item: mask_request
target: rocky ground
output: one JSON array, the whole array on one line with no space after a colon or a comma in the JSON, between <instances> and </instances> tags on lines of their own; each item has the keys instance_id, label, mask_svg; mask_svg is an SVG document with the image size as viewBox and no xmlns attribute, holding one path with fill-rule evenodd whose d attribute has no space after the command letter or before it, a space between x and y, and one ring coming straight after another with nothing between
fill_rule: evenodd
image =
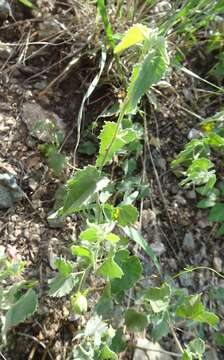
<instances>
[{"instance_id":1,"label":"rocky ground","mask_svg":"<svg viewBox=\"0 0 224 360\"><path fill-rule=\"evenodd\" d=\"M100 36L92 31L94 24L94 11L83 3L73 5L61 2L41 4L41 11L31 11L19 3L13 2L12 11L14 18L3 19L0 34L0 174L11 174L25 195L18 201L13 201L8 208L0 210L0 244L7 248L14 247L27 263L26 274L29 278L38 278L40 302L36 316L11 332L9 346L4 355L7 360L38 359L67 359L71 347L73 334L77 328L77 324L69 315L69 303L65 300L53 300L46 297L47 283L53 272L50 265L51 254L66 254L67 248L76 235L79 225L77 218L68 219L62 228L52 228L47 221L47 216L54 206L55 194L59 182L64 180L73 169L69 166L61 179L55 178L38 146L42 142L46 141L44 131L34 131L36 119L47 118L53 119L65 136L64 151L71 159L75 145L76 128L75 119L87 86L95 74L98 66L98 49L93 48L92 32L97 40ZM198 120L192 112L204 117L220 107L221 97L210 98L206 103L203 91L205 85L185 75L176 73L169 76L170 87L157 87L157 109L148 106L147 115L149 143L148 156L146 160L146 169L151 191L149 199L145 202L142 214L142 228L145 236L154 249L160 260L163 270L170 274L174 274L187 265L199 265L211 266L218 271L222 272L224 247L222 240L215 237L214 230L207 220L206 211L197 209L195 205L197 196L194 190L182 190L170 167L170 162L188 140L192 129L197 128ZM96 90L85 107L83 130L113 101L113 87L109 83L105 73ZM180 285L195 291L206 291L211 285L224 287L223 281L218 279L210 272L205 271L180 278ZM91 161L90 157L79 154L78 159L79 167ZM210 359L222 359L222 354L213 353ZM192 334L182 333L182 341L187 341ZM165 344L167 350L174 351L173 343ZM224 308L219 306L219 315L224 317ZM214 306L208 298L208 306ZM0 177L0 190L3 183Z\"/></svg>"}]
</instances>

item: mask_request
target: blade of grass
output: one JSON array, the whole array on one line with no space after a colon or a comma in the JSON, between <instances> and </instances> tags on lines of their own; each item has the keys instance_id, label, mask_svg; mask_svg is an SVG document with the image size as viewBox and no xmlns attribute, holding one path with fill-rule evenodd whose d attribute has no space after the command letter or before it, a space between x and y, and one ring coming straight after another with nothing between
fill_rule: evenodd
<instances>
[{"instance_id":1,"label":"blade of grass","mask_svg":"<svg viewBox=\"0 0 224 360\"><path fill-rule=\"evenodd\" d=\"M111 48L114 52L115 44L116 46L113 36L113 32L107 13L106 5L105 4L105 0L97 0L97 7L102 19L104 26L105 32L109 42ZM126 78L124 72L120 63L119 58L117 54L114 54L114 56L119 74L121 80L126 86Z\"/></svg>"},{"instance_id":2,"label":"blade of grass","mask_svg":"<svg viewBox=\"0 0 224 360\"><path fill-rule=\"evenodd\" d=\"M115 47L115 43L113 37L113 33L112 28L110 24L110 22L108 18L107 13L105 2L105 0L98 0L97 2L97 6L103 22L105 31L111 47L113 50Z\"/></svg>"},{"instance_id":3,"label":"blade of grass","mask_svg":"<svg viewBox=\"0 0 224 360\"><path fill-rule=\"evenodd\" d=\"M179 65L178 68L182 71L188 75L189 75L209 85L215 88L221 92L222 93L224 93L224 89L213 83L212 83L209 81L205 79L204 79L190 70L183 66L179 67Z\"/></svg>"},{"instance_id":4,"label":"blade of grass","mask_svg":"<svg viewBox=\"0 0 224 360\"><path fill-rule=\"evenodd\" d=\"M107 55L105 47L102 44L102 49L100 63L100 69L96 76L95 76L93 80L90 84L88 89L83 98L82 101L79 111L77 121L77 139L76 144L73 155L73 163L75 167L76 161L76 153L79 145L81 133L81 129L82 117L84 105L86 101L91 95L95 89L98 83L102 73L105 66L106 60Z\"/></svg>"}]
</instances>

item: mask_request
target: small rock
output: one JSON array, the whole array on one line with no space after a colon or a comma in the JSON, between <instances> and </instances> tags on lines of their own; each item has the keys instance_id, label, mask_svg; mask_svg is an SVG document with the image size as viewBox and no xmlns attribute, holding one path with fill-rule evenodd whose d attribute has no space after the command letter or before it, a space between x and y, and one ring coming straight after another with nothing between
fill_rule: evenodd
<instances>
[{"instance_id":1,"label":"small rock","mask_svg":"<svg viewBox=\"0 0 224 360\"><path fill-rule=\"evenodd\" d=\"M155 10L156 14L158 12L166 12L171 10L172 8L172 6L170 2L168 1L163 0L164 1L157 2L159 3L155 6Z\"/></svg>"},{"instance_id":2,"label":"small rock","mask_svg":"<svg viewBox=\"0 0 224 360\"><path fill-rule=\"evenodd\" d=\"M215 349L211 349L207 351L206 350L205 356L205 360L219 360L217 353Z\"/></svg>"},{"instance_id":3,"label":"small rock","mask_svg":"<svg viewBox=\"0 0 224 360\"><path fill-rule=\"evenodd\" d=\"M179 186L175 185L172 185L170 190L173 195L176 195L180 189Z\"/></svg>"},{"instance_id":4,"label":"small rock","mask_svg":"<svg viewBox=\"0 0 224 360\"><path fill-rule=\"evenodd\" d=\"M32 178L30 178L28 182L30 188L34 191L36 190L39 185L37 181Z\"/></svg>"},{"instance_id":5,"label":"small rock","mask_svg":"<svg viewBox=\"0 0 224 360\"><path fill-rule=\"evenodd\" d=\"M211 226L211 222L210 224L207 217L203 219L200 219L197 223L199 227L203 229L207 227Z\"/></svg>"},{"instance_id":6,"label":"small rock","mask_svg":"<svg viewBox=\"0 0 224 360\"><path fill-rule=\"evenodd\" d=\"M168 259L168 262L171 269L175 271L178 269L177 261L173 258L169 258L171 259Z\"/></svg>"},{"instance_id":7,"label":"small rock","mask_svg":"<svg viewBox=\"0 0 224 360\"><path fill-rule=\"evenodd\" d=\"M23 104L22 119L26 125L31 135L41 141L50 143L54 140L55 134L59 132L62 136L63 139L65 135L65 128L61 118L56 114L54 112L48 111L42 108L38 103L34 102L27 102Z\"/></svg>"},{"instance_id":8,"label":"small rock","mask_svg":"<svg viewBox=\"0 0 224 360\"><path fill-rule=\"evenodd\" d=\"M43 22L39 24L39 29L38 34L40 39L52 36L58 33L61 29L60 25L57 21L53 19L48 19L50 20L43 21Z\"/></svg>"},{"instance_id":9,"label":"small rock","mask_svg":"<svg viewBox=\"0 0 224 360\"><path fill-rule=\"evenodd\" d=\"M34 149L37 145L37 140L32 137L33 136L28 135L26 138L26 144L29 148Z\"/></svg>"},{"instance_id":10,"label":"small rock","mask_svg":"<svg viewBox=\"0 0 224 360\"><path fill-rule=\"evenodd\" d=\"M5 0L0 0L0 21L3 21L7 19L10 14L10 7L9 3Z\"/></svg>"},{"instance_id":11,"label":"small rock","mask_svg":"<svg viewBox=\"0 0 224 360\"><path fill-rule=\"evenodd\" d=\"M187 198L191 200L195 200L196 198L196 192L193 190L189 190L191 191L187 191L186 196Z\"/></svg>"},{"instance_id":12,"label":"small rock","mask_svg":"<svg viewBox=\"0 0 224 360\"><path fill-rule=\"evenodd\" d=\"M14 203L21 200L24 196L24 194L21 188L17 185L15 177L13 175L6 173L2 174L0 174L0 209L6 209L12 207Z\"/></svg>"},{"instance_id":13,"label":"small rock","mask_svg":"<svg viewBox=\"0 0 224 360\"><path fill-rule=\"evenodd\" d=\"M203 135L204 134L200 131L196 129L192 128L188 134L188 139L191 140L201 138Z\"/></svg>"},{"instance_id":14,"label":"small rock","mask_svg":"<svg viewBox=\"0 0 224 360\"><path fill-rule=\"evenodd\" d=\"M52 212L51 211L48 215L47 221L50 228L54 229L59 228L63 228L65 224L65 218L63 217L52 216Z\"/></svg>"},{"instance_id":15,"label":"small rock","mask_svg":"<svg viewBox=\"0 0 224 360\"><path fill-rule=\"evenodd\" d=\"M138 339L137 340L137 346L145 349L145 351L144 351L140 349L136 349L134 353L133 360L149 360L147 359L154 360L172 360L171 356L165 352L159 343L154 343L145 338L140 338Z\"/></svg>"},{"instance_id":16,"label":"small rock","mask_svg":"<svg viewBox=\"0 0 224 360\"><path fill-rule=\"evenodd\" d=\"M41 80L43 81L40 81L34 84L34 88L40 91L46 88L48 84L46 80Z\"/></svg>"},{"instance_id":17,"label":"small rock","mask_svg":"<svg viewBox=\"0 0 224 360\"><path fill-rule=\"evenodd\" d=\"M7 60L8 58L12 53L12 47L9 46L1 42L0 43L0 59L3 60Z\"/></svg>"},{"instance_id":18,"label":"small rock","mask_svg":"<svg viewBox=\"0 0 224 360\"><path fill-rule=\"evenodd\" d=\"M183 249L188 252L192 252L195 248L195 244L194 237L192 233L193 232L187 232L184 237L183 242Z\"/></svg>"},{"instance_id":19,"label":"small rock","mask_svg":"<svg viewBox=\"0 0 224 360\"><path fill-rule=\"evenodd\" d=\"M219 272L222 272L223 269L222 262L221 258L217 256L216 255L213 259L213 265L215 270Z\"/></svg>"},{"instance_id":20,"label":"small rock","mask_svg":"<svg viewBox=\"0 0 224 360\"><path fill-rule=\"evenodd\" d=\"M181 205L186 205L186 199L182 196L179 194L178 193L175 197L176 203L180 204Z\"/></svg>"},{"instance_id":21,"label":"small rock","mask_svg":"<svg viewBox=\"0 0 224 360\"><path fill-rule=\"evenodd\" d=\"M163 243L161 242L157 242L150 244L150 245L152 249L156 255L156 256L160 256L166 252L166 249Z\"/></svg>"},{"instance_id":22,"label":"small rock","mask_svg":"<svg viewBox=\"0 0 224 360\"><path fill-rule=\"evenodd\" d=\"M183 94L187 101L188 100L191 104L193 100L193 95L191 90L188 88L184 88L183 90Z\"/></svg>"},{"instance_id":23,"label":"small rock","mask_svg":"<svg viewBox=\"0 0 224 360\"><path fill-rule=\"evenodd\" d=\"M142 228L145 232L146 231L150 230L151 227L155 226L156 222L156 215L154 211L150 209L144 209L141 214L142 218Z\"/></svg>"},{"instance_id":24,"label":"small rock","mask_svg":"<svg viewBox=\"0 0 224 360\"><path fill-rule=\"evenodd\" d=\"M194 286L194 280L192 274L191 274L185 273L187 274L182 274L179 278L180 282L182 286L183 287L187 287L185 288L192 287Z\"/></svg>"}]
</instances>

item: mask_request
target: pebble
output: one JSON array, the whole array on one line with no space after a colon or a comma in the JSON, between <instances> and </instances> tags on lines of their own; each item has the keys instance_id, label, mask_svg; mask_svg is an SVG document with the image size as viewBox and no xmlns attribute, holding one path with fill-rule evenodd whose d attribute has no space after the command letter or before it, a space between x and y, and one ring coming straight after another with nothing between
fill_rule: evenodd
<instances>
[{"instance_id":1,"label":"pebble","mask_svg":"<svg viewBox=\"0 0 224 360\"><path fill-rule=\"evenodd\" d=\"M54 141L55 133L60 132L64 138L65 134L65 128L64 124L62 120L56 113L43 109L38 103L34 102L27 102L23 104L22 119L30 133L30 135L36 138L41 141L50 143Z\"/></svg>"},{"instance_id":2,"label":"pebble","mask_svg":"<svg viewBox=\"0 0 224 360\"><path fill-rule=\"evenodd\" d=\"M217 353L215 349L211 349L207 351L206 351L205 355L205 359L208 360L219 360Z\"/></svg>"},{"instance_id":3,"label":"pebble","mask_svg":"<svg viewBox=\"0 0 224 360\"><path fill-rule=\"evenodd\" d=\"M184 237L183 241L183 245L182 246L185 251L189 252L193 252L193 251L195 248L195 244L194 237L192 233L193 232L187 232Z\"/></svg>"},{"instance_id":4,"label":"pebble","mask_svg":"<svg viewBox=\"0 0 224 360\"><path fill-rule=\"evenodd\" d=\"M196 192L193 190L188 191L186 193L186 197L191 200L195 200L197 196L196 197Z\"/></svg>"},{"instance_id":5,"label":"pebble","mask_svg":"<svg viewBox=\"0 0 224 360\"><path fill-rule=\"evenodd\" d=\"M10 55L11 55L12 51L12 47L9 46L1 42L0 43L0 59L3 60L7 60Z\"/></svg>"},{"instance_id":6,"label":"pebble","mask_svg":"<svg viewBox=\"0 0 224 360\"><path fill-rule=\"evenodd\" d=\"M186 203L187 203L185 198L179 194L178 193L175 197L176 204L177 203L180 205L186 205Z\"/></svg>"},{"instance_id":7,"label":"pebble","mask_svg":"<svg viewBox=\"0 0 224 360\"><path fill-rule=\"evenodd\" d=\"M34 191L36 190L39 185L39 184L35 179L31 178L30 178L28 182L30 188Z\"/></svg>"},{"instance_id":8,"label":"pebble","mask_svg":"<svg viewBox=\"0 0 224 360\"><path fill-rule=\"evenodd\" d=\"M171 269L175 271L179 268L178 267L176 260L174 258L170 258L169 260L168 258L168 262Z\"/></svg>"},{"instance_id":9,"label":"pebble","mask_svg":"<svg viewBox=\"0 0 224 360\"><path fill-rule=\"evenodd\" d=\"M144 209L141 214L142 218L142 228L145 232L146 231L150 230L151 227L155 226L156 222L156 215L154 211L150 209Z\"/></svg>"},{"instance_id":10,"label":"pebble","mask_svg":"<svg viewBox=\"0 0 224 360\"><path fill-rule=\"evenodd\" d=\"M197 223L200 228L203 229L207 227L211 226L211 223L209 223L208 218L203 218L205 219L200 219Z\"/></svg>"},{"instance_id":11,"label":"pebble","mask_svg":"<svg viewBox=\"0 0 224 360\"><path fill-rule=\"evenodd\" d=\"M171 356L170 355L165 353L163 348L161 347L159 343L154 343L145 338L140 338L138 339L137 340L137 345L138 347L146 349L147 350L136 349L134 353L133 360L148 360L146 359L155 360L172 360Z\"/></svg>"},{"instance_id":12,"label":"pebble","mask_svg":"<svg viewBox=\"0 0 224 360\"><path fill-rule=\"evenodd\" d=\"M157 242L150 244L150 245L152 249L156 255L156 256L160 256L164 254L166 251L166 249L163 243L161 242Z\"/></svg>"},{"instance_id":13,"label":"pebble","mask_svg":"<svg viewBox=\"0 0 224 360\"><path fill-rule=\"evenodd\" d=\"M213 265L215 270L219 272L222 272L223 268L222 261L220 257L216 256L213 258Z\"/></svg>"},{"instance_id":14,"label":"pebble","mask_svg":"<svg viewBox=\"0 0 224 360\"><path fill-rule=\"evenodd\" d=\"M189 140L198 139L202 137L203 136L202 132L194 128L193 128L189 131L188 136L188 138Z\"/></svg>"},{"instance_id":15,"label":"pebble","mask_svg":"<svg viewBox=\"0 0 224 360\"><path fill-rule=\"evenodd\" d=\"M192 274L184 274L179 277L181 285L184 287L188 288L189 287L193 287L194 285L194 280Z\"/></svg>"},{"instance_id":16,"label":"pebble","mask_svg":"<svg viewBox=\"0 0 224 360\"><path fill-rule=\"evenodd\" d=\"M0 174L0 209L7 209L13 206L15 202L22 200L24 196L22 189L18 186L16 182L16 178L12 175L8 173L2 173L4 174Z\"/></svg>"},{"instance_id":17,"label":"pebble","mask_svg":"<svg viewBox=\"0 0 224 360\"><path fill-rule=\"evenodd\" d=\"M7 18L10 14L10 6L8 2L4 0L0 0L0 20L3 21L7 19Z\"/></svg>"}]
</instances>

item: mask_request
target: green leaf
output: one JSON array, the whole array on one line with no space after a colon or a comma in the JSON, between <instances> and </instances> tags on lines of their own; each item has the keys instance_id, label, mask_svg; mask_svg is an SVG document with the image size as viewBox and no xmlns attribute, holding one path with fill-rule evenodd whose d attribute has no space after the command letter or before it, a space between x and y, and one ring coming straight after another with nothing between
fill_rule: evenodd
<instances>
[{"instance_id":1,"label":"green leaf","mask_svg":"<svg viewBox=\"0 0 224 360\"><path fill-rule=\"evenodd\" d=\"M213 222L213 221L217 222L221 222L224 221L224 203L216 203L216 204L211 210L208 216L208 220Z\"/></svg>"},{"instance_id":2,"label":"green leaf","mask_svg":"<svg viewBox=\"0 0 224 360\"><path fill-rule=\"evenodd\" d=\"M149 39L149 28L141 24L136 24L129 28L119 44L115 47L114 52L117 53L121 52L128 48L141 42L147 39Z\"/></svg>"},{"instance_id":3,"label":"green leaf","mask_svg":"<svg viewBox=\"0 0 224 360\"><path fill-rule=\"evenodd\" d=\"M193 360L192 356L190 355L192 354L188 354L190 353L185 350L182 354L181 360Z\"/></svg>"},{"instance_id":4,"label":"green leaf","mask_svg":"<svg viewBox=\"0 0 224 360\"><path fill-rule=\"evenodd\" d=\"M62 297L70 293L73 289L78 280L79 279L75 279L73 274L68 275L70 276L65 277L59 274L53 279L49 280L49 288L48 295L54 297Z\"/></svg>"},{"instance_id":5,"label":"green leaf","mask_svg":"<svg viewBox=\"0 0 224 360\"><path fill-rule=\"evenodd\" d=\"M159 82L165 73L169 62L168 56L166 50L166 43L164 37L156 37L154 34L154 41L151 41L151 49L139 67L135 67L130 86L129 87L127 96L124 103L124 112L129 113L133 111L136 107L141 98L151 87Z\"/></svg>"},{"instance_id":6,"label":"green leaf","mask_svg":"<svg viewBox=\"0 0 224 360\"><path fill-rule=\"evenodd\" d=\"M169 317L167 313L167 312L163 313L159 313L155 315L150 317L150 319L153 324L153 328L151 334L152 337L154 342L158 342L169 333L170 329L169 328Z\"/></svg>"},{"instance_id":7,"label":"green leaf","mask_svg":"<svg viewBox=\"0 0 224 360\"><path fill-rule=\"evenodd\" d=\"M61 258L54 260L54 265L58 270L61 276L65 277L69 275L73 270L74 264L62 258Z\"/></svg>"},{"instance_id":8,"label":"green leaf","mask_svg":"<svg viewBox=\"0 0 224 360\"><path fill-rule=\"evenodd\" d=\"M115 259L120 268L122 269L123 275L121 279L115 279L111 281L111 291L113 294L117 294L122 293L126 290L131 289L140 277L142 273L142 268L141 263L138 257L136 256L130 256L128 250L119 250L121 251L117 251L115 255Z\"/></svg>"},{"instance_id":9,"label":"green leaf","mask_svg":"<svg viewBox=\"0 0 224 360\"><path fill-rule=\"evenodd\" d=\"M135 228L126 226L122 228L126 235L138 244L146 253L149 256L157 270L160 275L162 276L162 272L157 258L154 252L150 246L147 242L142 236Z\"/></svg>"},{"instance_id":10,"label":"green leaf","mask_svg":"<svg viewBox=\"0 0 224 360\"><path fill-rule=\"evenodd\" d=\"M114 352L108 347L109 346L105 344L100 355L100 359L105 360L109 359L113 359L117 360L118 358L115 352Z\"/></svg>"},{"instance_id":11,"label":"green leaf","mask_svg":"<svg viewBox=\"0 0 224 360\"><path fill-rule=\"evenodd\" d=\"M193 139L186 145L184 150L179 153L178 157L174 160L172 161L171 165L172 167L176 167L182 164L185 164L191 162L194 157L197 157L202 154L205 156L210 154L210 150L208 146L205 144L204 139Z\"/></svg>"},{"instance_id":12,"label":"green leaf","mask_svg":"<svg viewBox=\"0 0 224 360\"><path fill-rule=\"evenodd\" d=\"M224 289L223 287L219 287L211 286L211 288L209 290L209 298L210 300L223 301L224 297Z\"/></svg>"},{"instance_id":13,"label":"green leaf","mask_svg":"<svg viewBox=\"0 0 224 360\"><path fill-rule=\"evenodd\" d=\"M133 309L128 309L125 314L125 323L129 330L131 331L138 332L142 331L147 327L148 323L148 321L147 316L141 313L137 312Z\"/></svg>"},{"instance_id":14,"label":"green leaf","mask_svg":"<svg viewBox=\"0 0 224 360\"><path fill-rule=\"evenodd\" d=\"M200 299L200 295L192 295L184 298L182 304L178 306L176 310L176 314L177 316L200 322L204 323L208 323L211 326L216 326L216 325L219 320L219 319L214 313L206 311L203 304L201 303Z\"/></svg>"},{"instance_id":15,"label":"green leaf","mask_svg":"<svg viewBox=\"0 0 224 360\"><path fill-rule=\"evenodd\" d=\"M97 272L97 274L107 278L113 279L114 278L121 278L123 275L124 274L122 270L114 260L112 257L108 257L98 269Z\"/></svg>"},{"instance_id":16,"label":"green leaf","mask_svg":"<svg viewBox=\"0 0 224 360\"><path fill-rule=\"evenodd\" d=\"M214 167L214 165L209 159L205 158L200 158L198 159L194 159L191 164L188 168L186 172L186 177L181 183L182 186L191 184L200 185L207 183L210 179L211 177L212 179L213 184L214 184L216 180L215 173L214 175L215 169L209 170Z\"/></svg>"},{"instance_id":17,"label":"green leaf","mask_svg":"<svg viewBox=\"0 0 224 360\"><path fill-rule=\"evenodd\" d=\"M83 246L79 246L73 245L71 248L71 253L75 256L85 257L92 261L93 257L92 251L88 249L89 248Z\"/></svg>"},{"instance_id":18,"label":"green leaf","mask_svg":"<svg viewBox=\"0 0 224 360\"><path fill-rule=\"evenodd\" d=\"M120 237L117 235L113 233L110 233L106 235L105 240L110 241L112 243L116 243L120 241Z\"/></svg>"},{"instance_id":19,"label":"green leaf","mask_svg":"<svg viewBox=\"0 0 224 360\"><path fill-rule=\"evenodd\" d=\"M21 296L19 300L13 305L11 307L6 314L5 321L3 328L3 333L6 334L8 330L12 327L17 325L22 322L23 322L36 311L37 305L37 296L34 290L33 289L29 289L25 294Z\"/></svg>"},{"instance_id":20,"label":"green leaf","mask_svg":"<svg viewBox=\"0 0 224 360\"><path fill-rule=\"evenodd\" d=\"M223 236L224 234L224 224L222 224L219 228L217 232L217 236Z\"/></svg>"},{"instance_id":21,"label":"green leaf","mask_svg":"<svg viewBox=\"0 0 224 360\"><path fill-rule=\"evenodd\" d=\"M133 224L137 221L138 217L138 210L132 205L123 205L117 208L119 212L118 211L118 216L117 220L119 225L124 226Z\"/></svg>"},{"instance_id":22,"label":"green leaf","mask_svg":"<svg viewBox=\"0 0 224 360\"><path fill-rule=\"evenodd\" d=\"M187 351L188 351L192 354L197 358L201 358L205 351L205 343L201 338L197 338L191 341L190 342L187 347Z\"/></svg>"},{"instance_id":23,"label":"green leaf","mask_svg":"<svg viewBox=\"0 0 224 360\"><path fill-rule=\"evenodd\" d=\"M216 345L223 348L224 346L224 335L220 332L216 332L214 335L214 340Z\"/></svg>"},{"instance_id":24,"label":"green leaf","mask_svg":"<svg viewBox=\"0 0 224 360\"><path fill-rule=\"evenodd\" d=\"M216 182L216 176L214 175L215 176L211 176L206 184L202 186L196 188L196 192L202 195L203 196L207 196L208 198L215 199L219 196L220 191L216 188L214 190L214 186Z\"/></svg>"},{"instance_id":25,"label":"green leaf","mask_svg":"<svg viewBox=\"0 0 224 360\"><path fill-rule=\"evenodd\" d=\"M31 1L27 0L20 0L18 1L27 7L31 9L34 7Z\"/></svg>"},{"instance_id":26,"label":"green leaf","mask_svg":"<svg viewBox=\"0 0 224 360\"><path fill-rule=\"evenodd\" d=\"M101 343L101 337L107 332L108 328L106 323L101 320L101 319L102 318L97 315L95 315L95 316L89 319L86 325L85 330L85 336L90 336L94 338L94 346L99 346Z\"/></svg>"},{"instance_id":27,"label":"green leaf","mask_svg":"<svg viewBox=\"0 0 224 360\"><path fill-rule=\"evenodd\" d=\"M213 132L211 132L206 140L206 143L212 147L217 148L223 148L224 146L224 138L217 134Z\"/></svg>"},{"instance_id":28,"label":"green leaf","mask_svg":"<svg viewBox=\"0 0 224 360\"><path fill-rule=\"evenodd\" d=\"M78 150L79 153L90 155L94 155L95 154L97 150L96 146L93 142L88 140L89 141L85 141L82 145L81 143Z\"/></svg>"},{"instance_id":29,"label":"green leaf","mask_svg":"<svg viewBox=\"0 0 224 360\"><path fill-rule=\"evenodd\" d=\"M109 222L111 223L106 223L95 225L97 224L90 224L90 226L87 230L83 231L80 235L80 239L86 241L92 242L94 243L98 242L98 243L104 240L105 240L106 236L112 231L115 225L115 222Z\"/></svg>"},{"instance_id":30,"label":"green leaf","mask_svg":"<svg viewBox=\"0 0 224 360\"><path fill-rule=\"evenodd\" d=\"M96 315L102 316L103 319L107 319L113 316L114 307L113 306L113 302L112 300L106 293L102 294L99 300L95 306L94 309L94 313L98 314Z\"/></svg>"},{"instance_id":31,"label":"green leaf","mask_svg":"<svg viewBox=\"0 0 224 360\"><path fill-rule=\"evenodd\" d=\"M114 155L119 151L127 144L132 141L136 140L136 135L133 129L120 129L122 128L117 129L117 123L113 122L105 122L105 123L101 132L99 136L100 142L100 147L99 154L96 161L96 166L102 166L106 164L107 162L111 161ZM114 140L112 143L112 139Z\"/></svg>"},{"instance_id":32,"label":"green leaf","mask_svg":"<svg viewBox=\"0 0 224 360\"><path fill-rule=\"evenodd\" d=\"M146 292L145 298L149 301L152 308L155 313L160 313L158 312L165 311L168 307L170 302L171 294L171 290L170 286L166 283L164 283L161 287L157 287L151 288Z\"/></svg>"},{"instance_id":33,"label":"green leaf","mask_svg":"<svg viewBox=\"0 0 224 360\"><path fill-rule=\"evenodd\" d=\"M66 164L67 159L66 156L56 151L48 158L48 163L52 170L56 177L61 175L64 168Z\"/></svg>"},{"instance_id":34,"label":"green leaf","mask_svg":"<svg viewBox=\"0 0 224 360\"><path fill-rule=\"evenodd\" d=\"M85 168L77 171L73 178L67 182L67 194L65 199L63 208L59 210L59 215L68 215L80 210L87 205L92 201L93 201L93 197L97 192L101 190L108 185L109 181L107 178L102 178L100 172L93 166L90 165Z\"/></svg>"},{"instance_id":35,"label":"green leaf","mask_svg":"<svg viewBox=\"0 0 224 360\"><path fill-rule=\"evenodd\" d=\"M93 226L82 232L81 231L80 238L81 240L88 241L92 243L93 242L100 242L104 240L104 234L102 230L99 226Z\"/></svg>"},{"instance_id":36,"label":"green leaf","mask_svg":"<svg viewBox=\"0 0 224 360\"><path fill-rule=\"evenodd\" d=\"M217 195L216 191L211 191L211 192L207 194L207 198L202 200L197 203L197 207L200 208L206 208L213 207L215 204L216 203Z\"/></svg>"},{"instance_id":37,"label":"green leaf","mask_svg":"<svg viewBox=\"0 0 224 360\"><path fill-rule=\"evenodd\" d=\"M124 335L123 330L124 329L120 328L118 330L117 328L115 335L112 339L111 348L114 352L119 353L119 352L123 352L127 346L127 344L124 338Z\"/></svg>"}]
</instances>

